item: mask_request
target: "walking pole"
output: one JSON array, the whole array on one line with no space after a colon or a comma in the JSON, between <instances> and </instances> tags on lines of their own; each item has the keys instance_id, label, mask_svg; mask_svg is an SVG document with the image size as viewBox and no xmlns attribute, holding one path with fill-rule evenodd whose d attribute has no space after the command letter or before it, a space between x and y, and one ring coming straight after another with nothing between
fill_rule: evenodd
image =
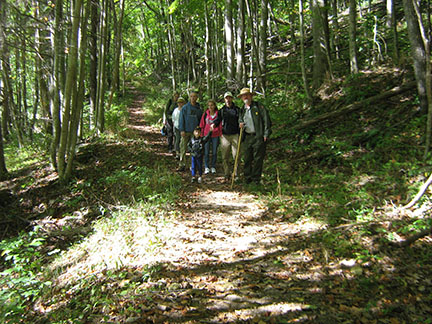
<instances>
[{"instance_id":1,"label":"walking pole","mask_svg":"<svg viewBox=\"0 0 432 324\"><path fill-rule=\"evenodd\" d=\"M232 190L234 184L235 176L237 172L238 160L240 153L240 149L242 137L243 132L244 128L243 126L241 129L240 127L240 133L238 141L237 150L234 164L234 168L232 176L231 187Z\"/></svg>"}]
</instances>

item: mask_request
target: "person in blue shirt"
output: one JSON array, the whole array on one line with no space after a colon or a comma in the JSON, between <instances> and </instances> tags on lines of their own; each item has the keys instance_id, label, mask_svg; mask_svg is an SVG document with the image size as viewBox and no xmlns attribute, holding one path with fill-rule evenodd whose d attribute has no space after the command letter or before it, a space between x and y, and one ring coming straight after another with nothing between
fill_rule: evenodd
<instances>
[{"instance_id":1,"label":"person in blue shirt","mask_svg":"<svg viewBox=\"0 0 432 324\"><path fill-rule=\"evenodd\" d=\"M189 96L189 101L182 109L180 113L179 120L179 130L181 135L180 150L180 158L178 171L186 171L186 154L187 146L189 142L193 135L193 132L199 124L202 116L202 111L199 103L197 102L198 98L198 94L196 91L192 91Z\"/></svg>"}]
</instances>

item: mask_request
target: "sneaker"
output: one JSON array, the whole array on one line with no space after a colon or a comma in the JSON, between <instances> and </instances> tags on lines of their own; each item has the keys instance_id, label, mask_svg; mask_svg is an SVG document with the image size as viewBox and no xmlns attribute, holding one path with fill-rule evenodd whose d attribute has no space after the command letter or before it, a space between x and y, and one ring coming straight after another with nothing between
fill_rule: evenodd
<instances>
[{"instance_id":1,"label":"sneaker","mask_svg":"<svg viewBox=\"0 0 432 324\"><path fill-rule=\"evenodd\" d=\"M202 183L202 177L198 177L198 178L197 182L200 183Z\"/></svg>"},{"instance_id":2,"label":"sneaker","mask_svg":"<svg viewBox=\"0 0 432 324\"><path fill-rule=\"evenodd\" d=\"M211 173L215 174L216 173L216 169L214 168L215 167L211 168Z\"/></svg>"},{"instance_id":3,"label":"sneaker","mask_svg":"<svg viewBox=\"0 0 432 324\"><path fill-rule=\"evenodd\" d=\"M206 167L204 173L205 174L206 174L210 173L210 169Z\"/></svg>"},{"instance_id":4,"label":"sneaker","mask_svg":"<svg viewBox=\"0 0 432 324\"><path fill-rule=\"evenodd\" d=\"M191 183L194 183L195 181L195 177L192 177L191 179Z\"/></svg>"}]
</instances>

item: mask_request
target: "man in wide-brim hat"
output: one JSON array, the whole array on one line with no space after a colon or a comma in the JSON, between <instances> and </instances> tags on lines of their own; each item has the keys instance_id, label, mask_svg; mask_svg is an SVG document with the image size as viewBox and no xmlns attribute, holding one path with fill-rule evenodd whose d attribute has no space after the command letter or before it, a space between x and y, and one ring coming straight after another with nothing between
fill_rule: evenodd
<instances>
[{"instance_id":1,"label":"man in wide-brim hat","mask_svg":"<svg viewBox=\"0 0 432 324\"><path fill-rule=\"evenodd\" d=\"M242 88L238 96L243 102L244 104L240 112L239 121L239 127L243 128L244 136L243 148L244 160L244 181L247 183L260 183L262 174L263 164L266 152L266 145L271 132L271 122L269 114L266 108L260 103L253 100L254 93L248 88Z\"/></svg>"}]
</instances>

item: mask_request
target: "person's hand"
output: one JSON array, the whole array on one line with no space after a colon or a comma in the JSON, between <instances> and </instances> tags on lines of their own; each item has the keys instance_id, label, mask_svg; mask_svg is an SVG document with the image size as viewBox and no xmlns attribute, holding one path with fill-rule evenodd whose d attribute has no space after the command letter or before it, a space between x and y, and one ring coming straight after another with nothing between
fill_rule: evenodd
<instances>
[{"instance_id":1,"label":"person's hand","mask_svg":"<svg viewBox=\"0 0 432 324\"><path fill-rule=\"evenodd\" d=\"M244 126L244 123L240 123L239 126L241 128L245 127Z\"/></svg>"},{"instance_id":2,"label":"person's hand","mask_svg":"<svg viewBox=\"0 0 432 324\"><path fill-rule=\"evenodd\" d=\"M269 139L267 137L264 137L264 142L265 142Z\"/></svg>"},{"instance_id":3,"label":"person's hand","mask_svg":"<svg viewBox=\"0 0 432 324\"><path fill-rule=\"evenodd\" d=\"M183 136L184 138L186 134L183 130L181 133L182 138Z\"/></svg>"},{"instance_id":4,"label":"person's hand","mask_svg":"<svg viewBox=\"0 0 432 324\"><path fill-rule=\"evenodd\" d=\"M214 124L211 124L210 126L210 130L213 131L214 129Z\"/></svg>"}]
</instances>

